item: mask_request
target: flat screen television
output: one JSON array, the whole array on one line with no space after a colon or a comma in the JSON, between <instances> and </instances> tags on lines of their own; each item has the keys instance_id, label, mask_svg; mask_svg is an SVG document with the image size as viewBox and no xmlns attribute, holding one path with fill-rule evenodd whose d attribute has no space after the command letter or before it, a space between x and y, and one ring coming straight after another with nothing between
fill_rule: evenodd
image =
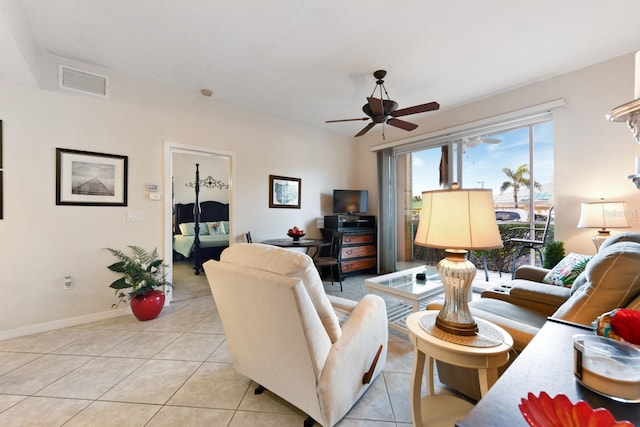
<instances>
[{"instance_id":1,"label":"flat screen television","mask_svg":"<svg viewBox=\"0 0 640 427\"><path fill-rule=\"evenodd\" d=\"M367 213L368 209L368 190L340 190L334 189L333 194L333 212L337 214Z\"/></svg>"}]
</instances>

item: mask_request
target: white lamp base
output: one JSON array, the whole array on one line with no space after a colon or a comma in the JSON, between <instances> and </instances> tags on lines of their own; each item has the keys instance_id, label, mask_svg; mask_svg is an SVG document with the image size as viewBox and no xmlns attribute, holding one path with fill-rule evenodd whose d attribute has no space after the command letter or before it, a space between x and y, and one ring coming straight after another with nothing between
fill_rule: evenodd
<instances>
[{"instance_id":1,"label":"white lamp base","mask_svg":"<svg viewBox=\"0 0 640 427\"><path fill-rule=\"evenodd\" d=\"M444 304L437 316L435 322L437 327L446 332L457 335L474 335L478 332L478 327L471 314L468 304L468 295L474 278L476 274L476 266L465 258L467 250L451 250L447 249L445 258L439 262L438 267L439 274L445 291L445 299Z\"/></svg>"},{"instance_id":2,"label":"white lamp base","mask_svg":"<svg viewBox=\"0 0 640 427\"><path fill-rule=\"evenodd\" d=\"M598 230L598 234L594 235L592 238L592 240L596 248L596 251L599 252L600 247L603 242L608 238L610 237L610 233L609 230Z\"/></svg>"}]
</instances>

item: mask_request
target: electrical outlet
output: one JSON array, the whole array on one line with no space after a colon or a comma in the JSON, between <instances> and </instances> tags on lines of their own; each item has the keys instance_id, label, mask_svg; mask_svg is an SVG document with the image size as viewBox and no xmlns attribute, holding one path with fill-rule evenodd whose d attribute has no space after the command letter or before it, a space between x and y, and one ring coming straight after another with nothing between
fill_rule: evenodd
<instances>
[{"instance_id":1,"label":"electrical outlet","mask_svg":"<svg viewBox=\"0 0 640 427\"><path fill-rule=\"evenodd\" d=\"M144 221L144 212L140 211L128 211L127 214L127 221L130 222L140 222Z\"/></svg>"},{"instance_id":2,"label":"electrical outlet","mask_svg":"<svg viewBox=\"0 0 640 427\"><path fill-rule=\"evenodd\" d=\"M73 289L73 284L71 276L65 276L64 279L64 290L69 290Z\"/></svg>"}]
</instances>

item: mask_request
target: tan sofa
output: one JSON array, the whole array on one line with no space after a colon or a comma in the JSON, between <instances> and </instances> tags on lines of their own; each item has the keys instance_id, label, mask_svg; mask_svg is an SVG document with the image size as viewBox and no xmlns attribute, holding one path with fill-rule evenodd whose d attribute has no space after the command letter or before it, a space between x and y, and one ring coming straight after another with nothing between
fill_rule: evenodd
<instances>
[{"instance_id":1,"label":"tan sofa","mask_svg":"<svg viewBox=\"0 0 640 427\"><path fill-rule=\"evenodd\" d=\"M470 303L471 311L474 316L490 321L501 326L511 334L514 340L515 355L524 349L549 317L589 326L597 316L616 308L625 307L640 310L640 233L621 233L611 237L603 243L598 253L587 264L584 271L577 277L570 289L541 282L549 270L528 266L520 267L516 272L515 279L493 289L483 292L480 299ZM470 397L476 399L480 397L476 372L438 363L439 378L442 382ZM439 309L440 303L429 304L429 309Z\"/></svg>"}]
</instances>

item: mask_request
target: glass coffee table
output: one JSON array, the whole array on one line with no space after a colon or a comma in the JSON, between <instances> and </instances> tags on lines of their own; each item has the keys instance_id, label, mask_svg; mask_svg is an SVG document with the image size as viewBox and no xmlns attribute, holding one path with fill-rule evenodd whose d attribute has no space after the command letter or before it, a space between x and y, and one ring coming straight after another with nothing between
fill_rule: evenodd
<instances>
[{"instance_id":1,"label":"glass coffee table","mask_svg":"<svg viewBox=\"0 0 640 427\"><path fill-rule=\"evenodd\" d=\"M412 268L365 279L365 286L368 293L379 295L384 298L387 308L387 315L390 328L406 334L408 331L405 320L409 314L423 310L430 301L444 298L444 290L438 274L437 268L433 266L420 266ZM417 280L415 276L420 273L425 273L425 280Z\"/></svg>"}]
</instances>

